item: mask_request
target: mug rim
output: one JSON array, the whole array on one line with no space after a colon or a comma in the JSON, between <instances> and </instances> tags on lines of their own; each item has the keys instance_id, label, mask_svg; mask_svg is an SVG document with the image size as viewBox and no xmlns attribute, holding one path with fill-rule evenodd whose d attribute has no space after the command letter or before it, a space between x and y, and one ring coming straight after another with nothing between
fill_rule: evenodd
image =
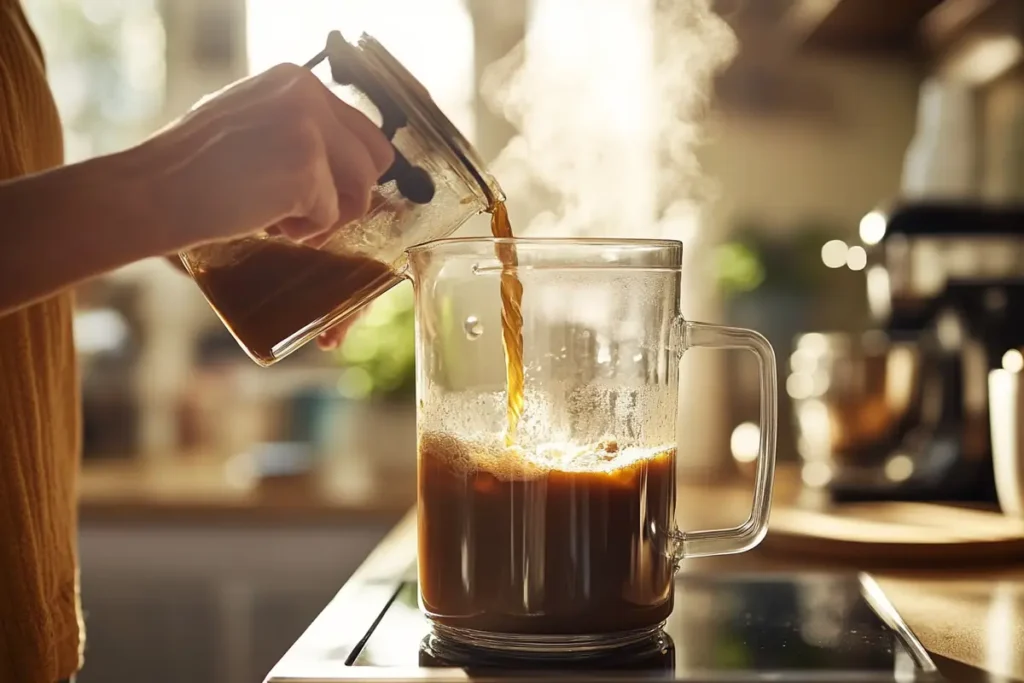
<instances>
[{"instance_id":1,"label":"mug rim","mask_svg":"<svg viewBox=\"0 0 1024 683\"><path fill-rule=\"evenodd\" d=\"M683 249L684 243L680 240L657 238L653 239L643 238L608 238L588 237L584 238L562 237L513 237L473 236L475 237L440 238L411 246L405 251L410 254L428 250L439 246L484 244L499 245L548 246L585 247L602 247L606 248L625 247L651 247L665 249Z\"/></svg>"}]
</instances>

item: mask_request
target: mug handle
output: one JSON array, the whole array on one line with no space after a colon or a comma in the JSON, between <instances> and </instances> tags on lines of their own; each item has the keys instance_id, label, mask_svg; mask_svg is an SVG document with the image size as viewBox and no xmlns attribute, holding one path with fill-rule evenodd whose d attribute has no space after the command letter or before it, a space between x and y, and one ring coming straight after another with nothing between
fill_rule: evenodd
<instances>
[{"instance_id":1,"label":"mug handle","mask_svg":"<svg viewBox=\"0 0 1024 683\"><path fill-rule=\"evenodd\" d=\"M677 564L682 559L744 552L758 545L764 537L767 531L773 489L776 449L777 411L777 374L775 353L767 339L753 330L686 321L680 317L676 322L680 342L678 346L680 357L689 348L702 347L726 349L744 349L753 352L758 359L760 378L760 443L756 464L755 487L751 511L746 521L735 527L722 529L691 531L674 530L672 534L674 543L674 560Z\"/></svg>"}]
</instances>

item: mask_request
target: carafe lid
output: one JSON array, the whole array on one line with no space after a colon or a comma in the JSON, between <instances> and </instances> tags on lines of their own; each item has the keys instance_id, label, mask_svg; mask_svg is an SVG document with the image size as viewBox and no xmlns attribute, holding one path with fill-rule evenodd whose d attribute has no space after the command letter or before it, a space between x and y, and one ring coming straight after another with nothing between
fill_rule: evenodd
<instances>
[{"instance_id":1,"label":"carafe lid","mask_svg":"<svg viewBox=\"0 0 1024 683\"><path fill-rule=\"evenodd\" d=\"M463 180L489 207L505 199L495 179L488 173L476 150L436 104L425 87L376 39L364 32L355 44L347 42L339 31L331 31L325 49L305 65L311 69L326 58L330 66L333 79L336 83L355 86L377 107L382 119L381 129L390 141L399 128L412 124L444 162L455 170ZM381 183L395 178L401 192L410 199L419 203L429 202L433 193L424 191L423 183L432 182L427 172L413 166L396 150L395 164L381 177Z\"/></svg>"}]
</instances>

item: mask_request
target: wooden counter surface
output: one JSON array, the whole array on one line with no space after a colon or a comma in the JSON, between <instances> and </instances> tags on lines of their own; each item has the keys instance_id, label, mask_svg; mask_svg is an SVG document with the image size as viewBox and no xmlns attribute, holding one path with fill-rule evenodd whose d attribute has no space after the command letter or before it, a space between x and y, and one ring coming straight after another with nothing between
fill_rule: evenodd
<instances>
[{"instance_id":1,"label":"wooden counter surface","mask_svg":"<svg viewBox=\"0 0 1024 683\"><path fill-rule=\"evenodd\" d=\"M365 518L398 520L415 501L415 471L413 467L375 466L371 463L327 463L314 472L294 476L258 479L252 475L245 460L198 456L157 459L149 462L132 461L93 461L84 463L79 479L80 515L83 521L146 522L279 522L283 523L351 521Z\"/></svg>"},{"instance_id":2,"label":"wooden counter surface","mask_svg":"<svg viewBox=\"0 0 1024 683\"><path fill-rule=\"evenodd\" d=\"M899 557L880 564L877 560L855 563L808 557L776 549L771 543L771 523L768 535L761 547L742 555L685 560L682 570L695 572L728 571L781 572L865 570L875 578L898 611L931 654L950 661L983 670L994 680L1017 679L1024 681L1024 564L1005 565L983 564L953 569L936 565L901 567ZM737 487L728 487L720 492L692 489L689 500L679 499L680 524L685 528L704 528L736 523L733 514L724 510L745 509L748 494ZM777 510L793 503L797 489L783 471L774 506ZM972 680L968 672L950 671L948 662L944 672L951 681Z\"/></svg>"},{"instance_id":3,"label":"wooden counter surface","mask_svg":"<svg viewBox=\"0 0 1024 683\"><path fill-rule=\"evenodd\" d=\"M984 567L952 571L932 569L867 568L923 644L935 658L944 674L953 681L1024 679L1024 565L1006 567ZM338 664L324 647L329 642L335 650L345 637L345 615L339 607L350 602L368 583L402 576L414 560L416 549L415 510L409 511L273 671L282 680L290 680L297 671L313 672L325 666L337 671ZM743 518L749 506L748 484L717 486L682 486L679 498L679 523L683 529L708 528L730 525ZM769 542L744 555L685 560L681 572L738 572L849 571L863 568L774 551ZM794 473L783 468L777 481L775 508L793 503L798 489Z\"/></svg>"}]
</instances>

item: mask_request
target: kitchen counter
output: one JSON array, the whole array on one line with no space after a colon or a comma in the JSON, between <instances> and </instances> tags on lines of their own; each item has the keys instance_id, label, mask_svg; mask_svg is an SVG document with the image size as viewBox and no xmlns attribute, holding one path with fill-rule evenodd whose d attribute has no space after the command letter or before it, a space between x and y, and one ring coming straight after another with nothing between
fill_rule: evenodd
<instances>
[{"instance_id":1,"label":"kitchen counter","mask_svg":"<svg viewBox=\"0 0 1024 683\"><path fill-rule=\"evenodd\" d=\"M351 462L327 461L314 471L277 477L255 477L249 462L241 458L228 459L206 454L197 454L141 460L93 461L84 463L79 480L80 515L83 521L106 521L138 523L195 521L209 523L225 521L286 523L379 520L397 521L415 501L415 469L407 464L375 464L365 459Z\"/></svg>"},{"instance_id":2,"label":"kitchen counter","mask_svg":"<svg viewBox=\"0 0 1024 683\"><path fill-rule=\"evenodd\" d=\"M951 570L872 568L871 574L950 680L1002 680L1012 678L1024 680L1024 566L994 567ZM408 512L274 669L273 675L282 679L303 679L317 671L338 670L337 654L348 639L357 637L348 610L369 587L403 576L415 560L416 544L415 510ZM748 483L717 486L682 486L678 503L679 521L683 528L707 528L734 524L745 516L749 504ZM848 571L861 568L820 559L811 559L772 549L771 532L762 547L743 555L684 561L682 572L747 572ZM795 502L798 488L794 470L781 468L777 479L775 505L777 509Z\"/></svg>"}]
</instances>

